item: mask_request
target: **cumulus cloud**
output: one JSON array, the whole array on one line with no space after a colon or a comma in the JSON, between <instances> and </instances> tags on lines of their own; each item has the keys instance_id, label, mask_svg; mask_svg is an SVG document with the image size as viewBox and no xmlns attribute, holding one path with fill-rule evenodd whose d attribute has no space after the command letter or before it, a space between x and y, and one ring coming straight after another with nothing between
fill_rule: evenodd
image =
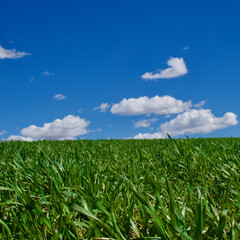
<instances>
[{"instance_id":1,"label":"cumulus cloud","mask_svg":"<svg viewBox=\"0 0 240 240\"><path fill-rule=\"evenodd\" d=\"M53 98L58 101L61 100L63 100L67 98L67 97L61 94L56 94Z\"/></svg>"},{"instance_id":2,"label":"cumulus cloud","mask_svg":"<svg viewBox=\"0 0 240 240\"><path fill-rule=\"evenodd\" d=\"M0 59L16 59L21 58L28 55L32 55L30 53L17 51L16 49L4 49L0 44Z\"/></svg>"},{"instance_id":3,"label":"cumulus cloud","mask_svg":"<svg viewBox=\"0 0 240 240\"><path fill-rule=\"evenodd\" d=\"M145 119L139 120L135 122L134 123L134 127L137 128L141 128L141 127L145 128L149 128L151 124L152 123L157 121L157 118L153 118L151 119Z\"/></svg>"},{"instance_id":4,"label":"cumulus cloud","mask_svg":"<svg viewBox=\"0 0 240 240\"><path fill-rule=\"evenodd\" d=\"M180 114L175 118L161 125L161 130L166 133L167 132L171 135L175 136L176 135L188 134L201 133L208 133L213 131L219 129L225 128L232 125L236 125L238 123L237 119L237 115L233 114L235 113L229 112L225 113L223 117L215 117L211 112L211 110L207 109L202 109L198 110L194 109L193 110Z\"/></svg>"},{"instance_id":5,"label":"cumulus cloud","mask_svg":"<svg viewBox=\"0 0 240 240\"><path fill-rule=\"evenodd\" d=\"M134 136L134 139L162 139L167 137L163 134L164 133L158 132L154 133L144 133L146 134L139 133L138 135Z\"/></svg>"},{"instance_id":6,"label":"cumulus cloud","mask_svg":"<svg viewBox=\"0 0 240 240\"><path fill-rule=\"evenodd\" d=\"M25 141L29 142L34 141L34 139L30 137L25 137L18 135L12 135L8 137L7 140L8 141L12 141L10 140L15 141Z\"/></svg>"},{"instance_id":7,"label":"cumulus cloud","mask_svg":"<svg viewBox=\"0 0 240 240\"><path fill-rule=\"evenodd\" d=\"M175 78L186 74L188 71L185 63L183 59L184 58L175 58L171 57L168 61L167 63L170 67L159 72L154 73L152 72L147 72L141 76L144 79L148 80L163 79Z\"/></svg>"},{"instance_id":8,"label":"cumulus cloud","mask_svg":"<svg viewBox=\"0 0 240 240\"><path fill-rule=\"evenodd\" d=\"M167 133L168 133L172 136L187 134L204 133L208 133L220 129L235 125L238 123L237 119L237 115L231 112L225 113L223 117L215 117L211 112L211 110L207 109L202 109L198 110L195 109L188 111L178 115L177 117L165 123L160 126L161 132L150 134L152 133L139 134L133 138L144 139L165 138Z\"/></svg>"},{"instance_id":9,"label":"cumulus cloud","mask_svg":"<svg viewBox=\"0 0 240 240\"><path fill-rule=\"evenodd\" d=\"M26 139L31 140L29 139L36 140L42 139L55 140L74 139L74 137L88 133L87 127L89 126L90 122L77 116L69 115L61 119L57 119L52 122L48 123L44 123L43 127L40 127L33 125L30 126L21 130L21 135L23 136L12 136L13 140L23 140L27 141Z\"/></svg>"},{"instance_id":10,"label":"cumulus cloud","mask_svg":"<svg viewBox=\"0 0 240 240\"><path fill-rule=\"evenodd\" d=\"M153 113L158 115L169 114L174 114L182 112L189 109L192 106L191 101L185 102L181 101L183 100L178 100L173 97L169 96L165 95L167 96L159 97L161 96L156 96L151 98L145 97L147 96L136 98L131 98L127 99L125 97L120 103L114 104L113 105L110 110L112 114L127 115L134 115L149 114Z\"/></svg>"},{"instance_id":11,"label":"cumulus cloud","mask_svg":"<svg viewBox=\"0 0 240 240\"><path fill-rule=\"evenodd\" d=\"M107 110L110 106L110 105L106 103L103 103L98 107L93 108L93 110L100 110L100 112L106 112Z\"/></svg>"}]
</instances>

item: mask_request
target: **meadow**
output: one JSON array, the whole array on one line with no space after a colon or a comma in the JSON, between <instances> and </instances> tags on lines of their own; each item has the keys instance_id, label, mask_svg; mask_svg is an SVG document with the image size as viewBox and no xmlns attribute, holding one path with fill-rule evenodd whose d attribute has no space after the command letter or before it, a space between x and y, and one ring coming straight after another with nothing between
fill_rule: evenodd
<instances>
[{"instance_id":1,"label":"meadow","mask_svg":"<svg viewBox=\"0 0 240 240\"><path fill-rule=\"evenodd\" d=\"M170 139L159 140L105 140L47 141L25 142L13 141L0 143L0 239L165 239L240 239L240 139L234 138L202 139Z\"/></svg>"}]
</instances>

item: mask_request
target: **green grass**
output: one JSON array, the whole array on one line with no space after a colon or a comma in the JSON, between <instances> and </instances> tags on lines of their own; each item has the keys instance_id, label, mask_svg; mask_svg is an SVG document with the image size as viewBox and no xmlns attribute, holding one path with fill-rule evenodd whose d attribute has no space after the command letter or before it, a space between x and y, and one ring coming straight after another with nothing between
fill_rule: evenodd
<instances>
[{"instance_id":1,"label":"green grass","mask_svg":"<svg viewBox=\"0 0 240 240\"><path fill-rule=\"evenodd\" d=\"M133 140L65 141L13 142L0 142L0 239L98 239L102 238L117 239L149 238L162 239L240 239L240 139L223 139Z\"/></svg>"}]
</instances>

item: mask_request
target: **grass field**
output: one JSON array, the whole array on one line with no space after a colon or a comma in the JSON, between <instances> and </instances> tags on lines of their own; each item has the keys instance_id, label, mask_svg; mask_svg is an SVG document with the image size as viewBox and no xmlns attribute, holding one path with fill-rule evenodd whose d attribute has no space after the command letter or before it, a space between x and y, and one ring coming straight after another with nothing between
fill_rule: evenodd
<instances>
[{"instance_id":1,"label":"grass field","mask_svg":"<svg viewBox=\"0 0 240 240\"><path fill-rule=\"evenodd\" d=\"M127 239L153 237L157 239L240 239L240 139L223 139L133 140L106 140L92 141L88 140L68 141L8 142L0 142L0 239L98 239L102 238L121 239Z\"/></svg>"}]
</instances>

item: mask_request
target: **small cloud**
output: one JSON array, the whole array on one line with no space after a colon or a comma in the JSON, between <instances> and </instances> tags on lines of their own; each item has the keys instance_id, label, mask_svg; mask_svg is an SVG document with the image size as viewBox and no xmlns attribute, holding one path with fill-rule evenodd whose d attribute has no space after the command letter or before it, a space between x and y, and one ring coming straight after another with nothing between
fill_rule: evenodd
<instances>
[{"instance_id":1,"label":"small cloud","mask_svg":"<svg viewBox=\"0 0 240 240\"><path fill-rule=\"evenodd\" d=\"M102 132L102 129L101 128L97 128L97 129L90 131L93 132Z\"/></svg>"},{"instance_id":2,"label":"small cloud","mask_svg":"<svg viewBox=\"0 0 240 240\"><path fill-rule=\"evenodd\" d=\"M194 105L194 107L199 108L203 106L206 102L206 100L202 100L204 101L201 101L198 103Z\"/></svg>"},{"instance_id":3,"label":"small cloud","mask_svg":"<svg viewBox=\"0 0 240 240\"><path fill-rule=\"evenodd\" d=\"M4 49L0 44L0 59L16 59L24 57L28 55L32 55L30 53L17 51L16 49Z\"/></svg>"},{"instance_id":4,"label":"small cloud","mask_svg":"<svg viewBox=\"0 0 240 240\"><path fill-rule=\"evenodd\" d=\"M149 128L151 124L152 123L157 121L157 118L153 118L151 119L143 119L136 122L134 122L134 128L141 128L141 127L145 128Z\"/></svg>"},{"instance_id":5,"label":"small cloud","mask_svg":"<svg viewBox=\"0 0 240 240\"><path fill-rule=\"evenodd\" d=\"M147 80L166 79L175 78L184 75L188 72L186 65L183 59L184 58L175 58L171 57L168 61L167 63L170 67L159 72L155 73L151 72L147 72L140 77L144 79Z\"/></svg>"},{"instance_id":6,"label":"small cloud","mask_svg":"<svg viewBox=\"0 0 240 240\"><path fill-rule=\"evenodd\" d=\"M58 101L61 100L63 100L67 98L67 97L61 94L56 94L53 98Z\"/></svg>"},{"instance_id":7,"label":"small cloud","mask_svg":"<svg viewBox=\"0 0 240 240\"><path fill-rule=\"evenodd\" d=\"M5 130L0 132L0 136L4 135L6 132Z\"/></svg>"},{"instance_id":8,"label":"small cloud","mask_svg":"<svg viewBox=\"0 0 240 240\"><path fill-rule=\"evenodd\" d=\"M189 46L185 46L187 47L184 47L184 50L189 50Z\"/></svg>"},{"instance_id":9,"label":"small cloud","mask_svg":"<svg viewBox=\"0 0 240 240\"><path fill-rule=\"evenodd\" d=\"M82 110L82 108L79 108L77 111L79 114Z\"/></svg>"},{"instance_id":10,"label":"small cloud","mask_svg":"<svg viewBox=\"0 0 240 240\"><path fill-rule=\"evenodd\" d=\"M52 72L46 71L42 73L42 75L47 76L54 75L54 73Z\"/></svg>"},{"instance_id":11,"label":"small cloud","mask_svg":"<svg viewBox=\"0 0 240 240\"><path fill-rule=\"evenodd\" d=\"M34 77L31 77L30 80L30 82L33 82L35 80Z\"/></svg>"},{"instance_id":12,"label":"small cloud","mask_svg":"<svg viewBox=\"0 0 240 240\"><path fill-rule=\"evenodd\" d=\"M93 110L100 110L100 112L106 112L107 110L110 106L110 105L106 103L103 103L98 107L93 108Z\"/></svg>"}]
</instances>

